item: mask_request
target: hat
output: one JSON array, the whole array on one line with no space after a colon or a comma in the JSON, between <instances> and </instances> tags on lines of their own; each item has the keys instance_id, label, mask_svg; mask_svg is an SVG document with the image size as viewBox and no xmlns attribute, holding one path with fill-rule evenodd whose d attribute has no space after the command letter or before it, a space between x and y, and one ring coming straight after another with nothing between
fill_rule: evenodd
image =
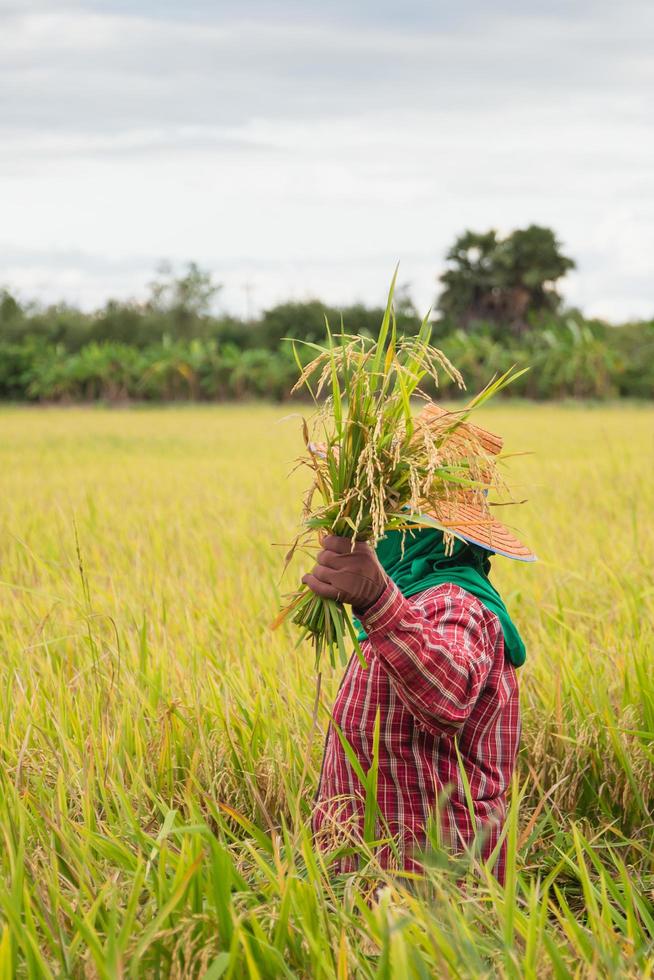
<instances>
[{"instance_id":1,"label":"hat","mask_svg":"<svg viewBox=\"0 0 654 980\"><path fill-rule=\"evenodd\" d=\"M436 519L440 525L456 536L497 554L517 560L531 562L536 560L536 555L511 532L506 525L496 519L480 506L476 493L468 488L459 487L454 498L426 507L425 514ZM459 421L460 412L450 412L430 401L415 418L418 426L427 426L433 434L434 430L446 432L449 426L454 425L455 429L448 438L450 445L459 443L463 455L468 448L471 455L479 455L480 451L491 456L499 455L503 445L502 438L476 425ZM490 468L487 475L490 482Z\"/></svg>"}]
</instances>

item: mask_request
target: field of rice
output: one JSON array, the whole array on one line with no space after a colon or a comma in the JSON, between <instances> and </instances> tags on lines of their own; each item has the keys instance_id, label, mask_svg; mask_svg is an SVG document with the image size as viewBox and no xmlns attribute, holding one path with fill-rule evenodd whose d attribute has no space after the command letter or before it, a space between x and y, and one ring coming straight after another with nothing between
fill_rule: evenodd
<instances>
[{"instance_id":1,"label":"field of rice","mask_svg":"<svg viewBox=\"0 0 654 980\"><path fill-rule=\"evenodd\" d=\"M296 650L293 626L269 632L282 593L296 588L302 558L279 583L284 547L296 530L304 477L288 472L302 445L296 407L248 405L154 409L2 409L0 421L0 979L18 977L310 977L649 977L654 975L654 415L652 407L502 404L482 410L477 420L505 436L508 451L532 451L511 461L511 484L529 502L506 517L540 555L533 567L495 558L493 574L527 643L527 663L519 669L524 729L508 827L511 872L503 891L488 874L461 897L448 869L433 868L426 883L409 892L390 876L374 899L368 884L379 879L372 859L359 875L332 881L311 846L307 816L320 765L325 724L340 674L326 665L318 704L311 647Z\"/></svg>"}]
</instances>

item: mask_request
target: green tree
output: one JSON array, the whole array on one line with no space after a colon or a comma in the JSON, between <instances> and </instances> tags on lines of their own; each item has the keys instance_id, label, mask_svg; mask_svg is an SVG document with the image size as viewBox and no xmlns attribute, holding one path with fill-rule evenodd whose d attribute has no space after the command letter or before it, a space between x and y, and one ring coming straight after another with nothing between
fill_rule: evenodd
<instances>
[{"instance_id":1,"label":"green tree","mask_svg":"<svg viewBox=\"0 0 654 980\"><path fill-rule=\"evenodd\" d=\"M175 339L196 337L209 334L211 327L210 313L213 301L223 287L213 282L211 273L201 268L193 262L188 265L185 275L175 277L171 268L166 262L159 267L159 277L150 284L150 298L147 304L147 310L166 318L170 325L170 332Z\"/></svg>"},{"instance_id":2,"label":"green tree","mask_svg":"<svg viewBox=\"0 0 654 980\"><path fill-rule=\"evenodd\" d=\"M618 379L619 394L627 397L654 398L654 319L653 321L629 323L619 327L608 327L610 342L623 364L623 369Z\"/></svg>"},{"instance_id":3,"label":"green tree","mask_svg":"<svg viewBox=\"0 0 654 980\"><path fill-rule=\"evenodd\" d=\"M249 334L251 345L273 349L278 347L283 338L322 343L326 337L325 316L328 320L333 333L341 330L341 318L346 332L352 334L376 336L384 313L384 308L367 307L360 303L340 308L329 306L318 300L310 300L302 302L287 302L265 310L259 323L254 324ZM399 288L395 308L398 334L416 334L420 326L420 320L409 294L408 285Z\"/></svg>"},{"instance_id":4,"label":"green tree","mask_svg":"<svg viewBox=\"0 0 654 980\"><path fill-rule=\"evenodd\" d=\"M325 316L327 315L333 327L339 328L340 318L336 318L335 313L317 299L304 302L289 302L281 304L264 311L260 321L254 328L255 342L257 346L276 349L284 337L289 337L299 341L321 342L325 336Z\"/></svg>"},{"instance_id":5,"label":"green tree","mask_svg":"<svg viewBox=\"0 0 654 980\"><path fill-rule=\"evenodd\" d=\"M438 300L438 308L445 317L464 330L471 330L476 322L485 321L504 327L519 335L529 330L531 316L547 311L554 312L560 307L561 298L556 288L557 281L576 265L574 261L561 252L561 247L552 229L531 224L526 229L518 229L501 239L494 229L483 233L467 231L457 239L447 254L448 269L439 277L444 288Z\"/></svg>"},{"instance_id":6,"label":"green tree","mask_svg":"<svg viewBox=\"0 0 654 980\"><path fill-rule=\"evenodd\" d=\"M610 343L612 338L587 323L568 316L563 323L556 320L538 336L537 348L532 355L532 380L537 383L536 397L549 397L606 398L613 397L618 393L617 380L624 369L621 356Z\"/></svg>"},{"instance_id":7,"label":"green tree","mask_svg":"<svg viewBox=\"0 0 654 980\"><path fill-rule=\"evenodd\" d=\"M13 336L17 328L22 325L24 315L23 310L18 301L7 289L0 289L0 335L4 338L8 336Z\"/></svg>"}]
</instances>

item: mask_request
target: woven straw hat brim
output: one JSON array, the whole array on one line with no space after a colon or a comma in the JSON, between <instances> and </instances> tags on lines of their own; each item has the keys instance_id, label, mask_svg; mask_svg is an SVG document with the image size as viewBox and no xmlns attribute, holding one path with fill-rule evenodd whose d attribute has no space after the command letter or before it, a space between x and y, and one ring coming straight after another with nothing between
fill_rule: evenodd
<instances>
[{"instance_id":1,"label":"woven straw hat brim","mask_svg":"<svg viewBox=\"0 0 654 980\"><path fill-rule=\"evenodd\" d=\"M501 522L483 512L478 506L457 500L456 503L439 505L425 510L426 514L436 519L444 527L456 535L497 554L520 561L531 562L536 561L536 555L524 544Z\"/></svg>"}]
</instances>

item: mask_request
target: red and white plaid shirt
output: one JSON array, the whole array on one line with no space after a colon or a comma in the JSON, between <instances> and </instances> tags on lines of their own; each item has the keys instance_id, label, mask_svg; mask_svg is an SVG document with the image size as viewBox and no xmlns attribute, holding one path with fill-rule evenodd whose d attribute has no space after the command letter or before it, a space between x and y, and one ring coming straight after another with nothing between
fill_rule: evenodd
<instances>
[{"instance_id":1,"label":"red and white plaid shirt","mask_svg":"<svg viewBox=\"0 0 654 980\"><path fill-rule=\"evenodd\" d=\"M346 670L331 714L352 748L364 772L371 768L376 711L380 710L377 799L381 811L400 846L404 869L420 871L420 863L411 857L412 846L426 844L425 823L435 812L439 795L449 783L452 792L441 813L441 840L459 851L461 839L470 845L477 830L486 825L488 834L480 853L485 860L497 843L506 814L506 794L511 778L522 732L516 668L505 655L503 635L498 618L470 593L452 583L435 586L407 599L390 579L379 600L360 616L369 638L361 644L369 668L364 669L354 654ZM329 726L312 827L317 845L328 850L344 840L343 829L362 835L365 793L332 724ZM455 734L471 790L477 828L472 827L454 744ZM494 865L493 874L504 885L506 868L506 840ZM355 871L356 859L344 856L337 864L337 871ZM378 856L382 865L389 866L393 858L388 848L382 848Z\"/></svg>"}]
</instances>

